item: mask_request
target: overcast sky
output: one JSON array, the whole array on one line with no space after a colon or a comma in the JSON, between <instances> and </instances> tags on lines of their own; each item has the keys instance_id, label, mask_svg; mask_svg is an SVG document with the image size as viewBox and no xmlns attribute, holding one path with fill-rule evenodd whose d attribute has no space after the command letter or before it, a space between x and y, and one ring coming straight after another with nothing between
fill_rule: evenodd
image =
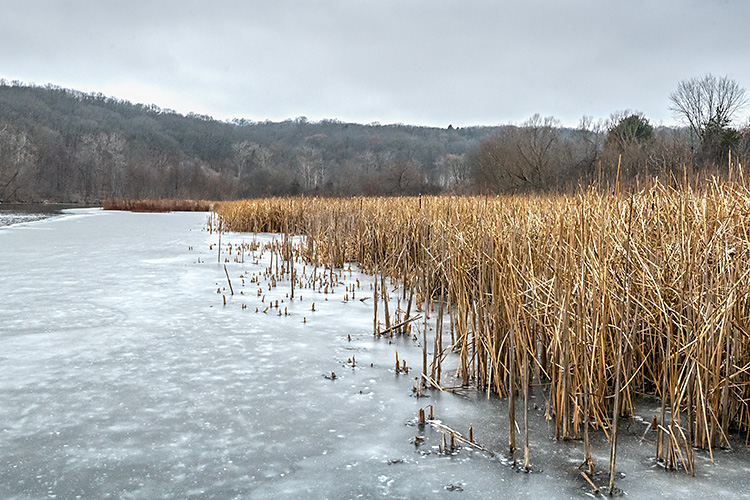
<instances>
[{"instance_id":1,"label":"overcast sky","mask_svg":"<svg viewBox=\"0 0 750 500\"><path fill-rule=\"evenodd\" d=\"M744 88L750 87L750 51L746 25L750 17L750 0L454 0L163 0L2 0L0 18L0 77L30 83L56 85L186 112L207 114L219 119L281 120L303 116L313 121L330 118L362 123L401 123L440 126L490 125L521 122L534 114L551 115L568 125L576 125L583 115L606 119L614 110L640 110L654 123L674 124L667 97L680 80L709 73L731 76Z\"/></svg>"}]
</instances>

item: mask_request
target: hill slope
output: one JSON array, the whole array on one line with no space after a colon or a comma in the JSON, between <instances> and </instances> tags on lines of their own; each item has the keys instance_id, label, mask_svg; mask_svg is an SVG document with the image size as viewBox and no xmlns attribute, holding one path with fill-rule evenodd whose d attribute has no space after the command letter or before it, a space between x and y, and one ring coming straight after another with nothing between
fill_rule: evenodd
<instances>
[{"instance_id":1,"label":"hill slope","mask_svg":"<svg viewBox=\"0 0 750 500\"><path fill-rule=\"evenodd\" d=\"M414 194L420 192L434 192L446 186L462 158L483 139L499 130L492 127L444 129L395 125L365 125L326 121L312 123L303 118L281 122L218 121L203 115L184 115L152 105L135 104L98 94L86 94L49 85L42 87L0 81L0 201L42 201L91 202L111 197L159 198L166 197L224 199L243 197L306 193L321 194Z\"/></svg>"}]
</instances>

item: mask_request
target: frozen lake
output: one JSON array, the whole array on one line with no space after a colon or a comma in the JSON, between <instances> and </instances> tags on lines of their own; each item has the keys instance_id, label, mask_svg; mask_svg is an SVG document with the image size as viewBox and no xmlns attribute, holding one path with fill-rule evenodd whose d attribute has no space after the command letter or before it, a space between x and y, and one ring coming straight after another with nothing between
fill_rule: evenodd
<instances>
[{"instance_id":1,"label":"frozen lake","mask_svg":"<svg viewBox=\"0 0 750 500\"><path fill-rule=\"evenodd\" d=\"M249 253L240 264L226 251L227 245L253 241L253 235L223 234L221 242L235 294L231 297L222 265L217 260L218 235L205 232L206 213L139 214L78 209L55 218L0 227L0 498L243 498L264 499L289 498L338 499L361 498L588 498L594 496L575 468L583 461L581 442L555 442L553 426L545 420L541 392L531 413L534 429L531 438L532 474L519 472L506 463L507 403L472 393L464 396L433 391L421 399L411 394L421 365L421 349L412 338L373 339L371 301L344 300L346 286L340 285L330 294L301 288L290 301L287 280L269 291L267 281L250 282L269 265L267 252L257 264ZM731 451L715 450L715 466L704 452L696 452L696 479L679 472L666 472L654 463L654 436L644 431L658 404L642 403L643 421L623 422L624 434L618 448L618 486L631 498L739 498L750 493L750 456L741 442ZM499 455L491 456L464 446L452 454L441 454L442 432L414 424L419 409L433 404L436 419L465 434L472 424L476 440ZM593 435L594 460L598 470L606 471L609 447L603 434ZM371 295L372 277L344 272L339 280L351 286L361 281L356 299ZM408 375L394 373L395 350L413 369ZM596 475L595 483L606 485L607 475ZM274 235L258 235L258 242L269 242ZM277 299L281 307L262 311Z\"/></svg>"}]
</instances>

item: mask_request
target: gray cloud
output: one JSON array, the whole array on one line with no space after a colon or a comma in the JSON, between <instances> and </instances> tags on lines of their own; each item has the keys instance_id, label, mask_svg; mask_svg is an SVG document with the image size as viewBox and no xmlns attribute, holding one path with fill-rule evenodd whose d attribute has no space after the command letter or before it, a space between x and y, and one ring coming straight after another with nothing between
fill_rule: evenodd
<instances>
[{"instance_id":1,"label":"gray cloud","mask_svg":"<svg viewBox=\"0 0 750 500\"><path fill-rule=\"evenodd\" d=\"M398 122L440 125L492 124L521 121L534 113L553 115L572 126L583 114L605 119L613 110L640 109L655 122L672 122L667 97L681 79L710 72L730 75L745 87L750 86L750 71L742 28L731 24L750 18L750 3L738 1L700 2L690 0L634 1L629 2L566 0L556 2L526 1L357 0L301 1L62 1L6 0L0 27L3 37L0 58L1 77L39 83L49 82L86 91L96 91L137 102L153 103L183 112L194 111L222 118L281 119L305 115L311 119L332 118L362 122Z\"/></svg>"}]
</instances>

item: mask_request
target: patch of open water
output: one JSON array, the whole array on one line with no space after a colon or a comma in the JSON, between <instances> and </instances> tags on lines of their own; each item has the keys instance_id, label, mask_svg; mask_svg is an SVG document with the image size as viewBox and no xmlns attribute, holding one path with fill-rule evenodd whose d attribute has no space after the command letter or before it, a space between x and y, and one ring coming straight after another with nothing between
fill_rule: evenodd
<instances>
[{"instance_id":1,"label":"patch of open water","mask_svg":"<svg viewBox=\"0 0 750 500\"><path fill-rule=\"evenodd\" d=\"M13 225L22 224L44 220L56 216L62 215L63 211L72 208L71 205L49 204L0 204L0 228Z\"/></svg>"}]
</instances>

